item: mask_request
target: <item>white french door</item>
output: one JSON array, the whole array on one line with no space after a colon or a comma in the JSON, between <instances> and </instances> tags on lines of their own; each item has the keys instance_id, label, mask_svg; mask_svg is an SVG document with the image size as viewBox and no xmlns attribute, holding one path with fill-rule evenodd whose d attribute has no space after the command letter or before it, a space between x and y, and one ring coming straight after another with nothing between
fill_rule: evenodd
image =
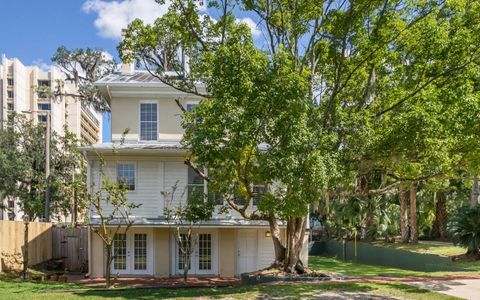
<instances>
[{"instance_id":1,"label":"white french door","mask_svg":"<svg viewBox=\"0 0 480 300\"><path fill-rule=\"evenodd\" d=\"M113 249L112 249L114 257L111 268L112 274L131 275L153 275L153 250L152 231L136 229L129 232L116 234L114 238Z\"/></svg>"},{"instance_id":2,"label":"white french door","mask_svg":"<svg viewBox=\"0 0 480 300\"><path fill-rule=\"evenodd\" d=\"M192 234L192 239L190 242L193 248L193 251L189 257L190 265L189 274L206 275L210 275L217 274L217 246L216 233L211 231L206 233L202 231L197 233ZM175 265L175 273L182 274L184 266L184 257L182 250L187 245L186 236L182 234L182 242L184 246L180 247L175 243L175 252L176 256Z\"/></svg>"}]
</instances>

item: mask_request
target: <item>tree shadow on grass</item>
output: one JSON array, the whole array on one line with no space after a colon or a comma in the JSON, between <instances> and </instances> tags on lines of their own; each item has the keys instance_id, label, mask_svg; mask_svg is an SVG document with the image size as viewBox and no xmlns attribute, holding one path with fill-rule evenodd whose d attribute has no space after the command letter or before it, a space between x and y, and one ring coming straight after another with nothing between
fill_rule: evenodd
<instances>
[{"instance_id":1,"label":"tree shadow on grass","mask_svg":"<svg viewBox=\"0 0 480 300\"><path fill-rule=\"evenodd\" d=\"M333 283L331 284L303 284L281 285L261 285L234 287L214 288L198 288L166 289L162 288L154 289L144 289L108 290L94 290L78 291L74 293L75 296L82 297L118 298L125 299L164 299L187 298L195 298L206 297L219 299L223 298L260 299L279 299L286 300L304 298L316 298L320 297L325 293L331 296L343 295L341 299L365 299L365 295L373 289L366 285L351 283ZM362 295L363 298L351 298L357 294Z\"/></svg>"}]
</instances>

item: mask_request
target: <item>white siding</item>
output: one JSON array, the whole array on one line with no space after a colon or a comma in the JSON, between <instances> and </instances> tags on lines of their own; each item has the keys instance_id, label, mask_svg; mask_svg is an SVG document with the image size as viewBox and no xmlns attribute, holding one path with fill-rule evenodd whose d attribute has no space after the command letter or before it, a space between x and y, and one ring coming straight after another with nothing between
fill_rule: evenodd
<instances>
[{"instance_id":1,"label":"white siding","mask_svg":"<svg viewBox=\"0 0 480 300\"><path fill-rule=\"evenodd\" d=\"M258 232L258 256L257 260L258 268L259 269L265 268L269 266L273 263L275 256L274 248L272 238L270 237L266 237L266 233L267 229L259 229Z\"/></svg>"},{"instance_id":2,"label":"white siding","mask_svg":"<svg viewBox=\"0 0 480 300\"><path fill-rule=\"evenodd\" d=\"M136 178L135 190L127 192L127 196L130 203L141 204L140 206L132 211L132 215L136 217L143 217L156 218L163 215L165 202L162 192L172 192L172 189L176 184L177 188L173 196L173 205L177 205L181 202L184 203L186 198L185 188L187 183L187 168L182 161L163 161L161 158L148 160L137 160L127 158L120 160L107 160L103 169L105 174L109 177L112 182L116 182L116 166L120 163L130 163L135 165L135 174ZM96 189L100 188L102 180L99 169L100 163L97 161L91 161L91 182ZM105 215L112 211L108 208L104 207ZM170 201L171 194L168 194L166 201Z\"/></svg>"},{"instance_id":3,"label":"white siding","mask_svg":"<svg viewBox=\"0 0 480 300\"><path fill-rule=\"evenodd\" d=\"M165 162L165 171L164 188L166 193L167 193L165 201L167 205L171 204L177 206L181 203L184 204L186 199L186 189L188 177L188 170L186 165L182 162Z\"/></svg>"}]
</instances>

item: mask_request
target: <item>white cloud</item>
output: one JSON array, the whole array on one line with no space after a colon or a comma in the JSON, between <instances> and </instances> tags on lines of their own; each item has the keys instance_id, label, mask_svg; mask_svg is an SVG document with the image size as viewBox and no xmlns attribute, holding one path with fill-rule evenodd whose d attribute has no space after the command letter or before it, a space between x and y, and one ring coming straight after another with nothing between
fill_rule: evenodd
<instances>
[{"instance_id":1,"label":"white cloud","mask_svg":"<svg viewBox=\"0 0 480 300\"><path fill-rule=\"evenodd\" d=\"M257 24L254 20L249 17L246 17L238 19L239 22L243 22L244 23L249 27L250 27L252 35L255 39L255 37L259 37L262 33L260 29L258 28Z\"/></svg>"},{"instance_id":2,"label":"white cloud","mask_svg":"<svg viewBox=\"0 0 480 300\"><path fill-rule=\"evenodd\" d=\"M100 36L117 40L121 39L121 30L127 27L128 24L137 18L141 19L145 22L150 24L167 12L170 1L167 0L165 5L160 5L153 0L126 0L116 1L94 0L87 0L82 7L83 11L87 13L93 13L97 14L94 24L97 29Z\"/></svg>"},{"instance_id":3,"label":"white cloud","mask_svg":"<svg viewBox=\"0 0 480 300\"><path fill-rule=\"evenodd\" d=\"M50 70L52 66L52 65L47 63L42 59L41 58L34 60L32 63L32 65L37 66L41 71L45 71L46 72Z\"/></svg>"}]
</instances>

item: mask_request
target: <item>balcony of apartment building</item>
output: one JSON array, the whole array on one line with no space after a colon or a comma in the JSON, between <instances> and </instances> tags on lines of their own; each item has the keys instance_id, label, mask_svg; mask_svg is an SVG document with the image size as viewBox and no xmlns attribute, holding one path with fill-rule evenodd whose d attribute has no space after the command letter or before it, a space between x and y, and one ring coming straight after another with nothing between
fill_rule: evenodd
<instances>
[{"instance_id":1,"label":"balcony of apartment building","mask_svg":"<svg viewBox=\"0 0 480 300\"><path fill-rule=\"evenodd\" d=\"M100 122L87 106L83 105L81 107L81 137L84 143L90 144L94 144L98 142L99 138L100 130Z\"/></svg>"}]
</instances>

